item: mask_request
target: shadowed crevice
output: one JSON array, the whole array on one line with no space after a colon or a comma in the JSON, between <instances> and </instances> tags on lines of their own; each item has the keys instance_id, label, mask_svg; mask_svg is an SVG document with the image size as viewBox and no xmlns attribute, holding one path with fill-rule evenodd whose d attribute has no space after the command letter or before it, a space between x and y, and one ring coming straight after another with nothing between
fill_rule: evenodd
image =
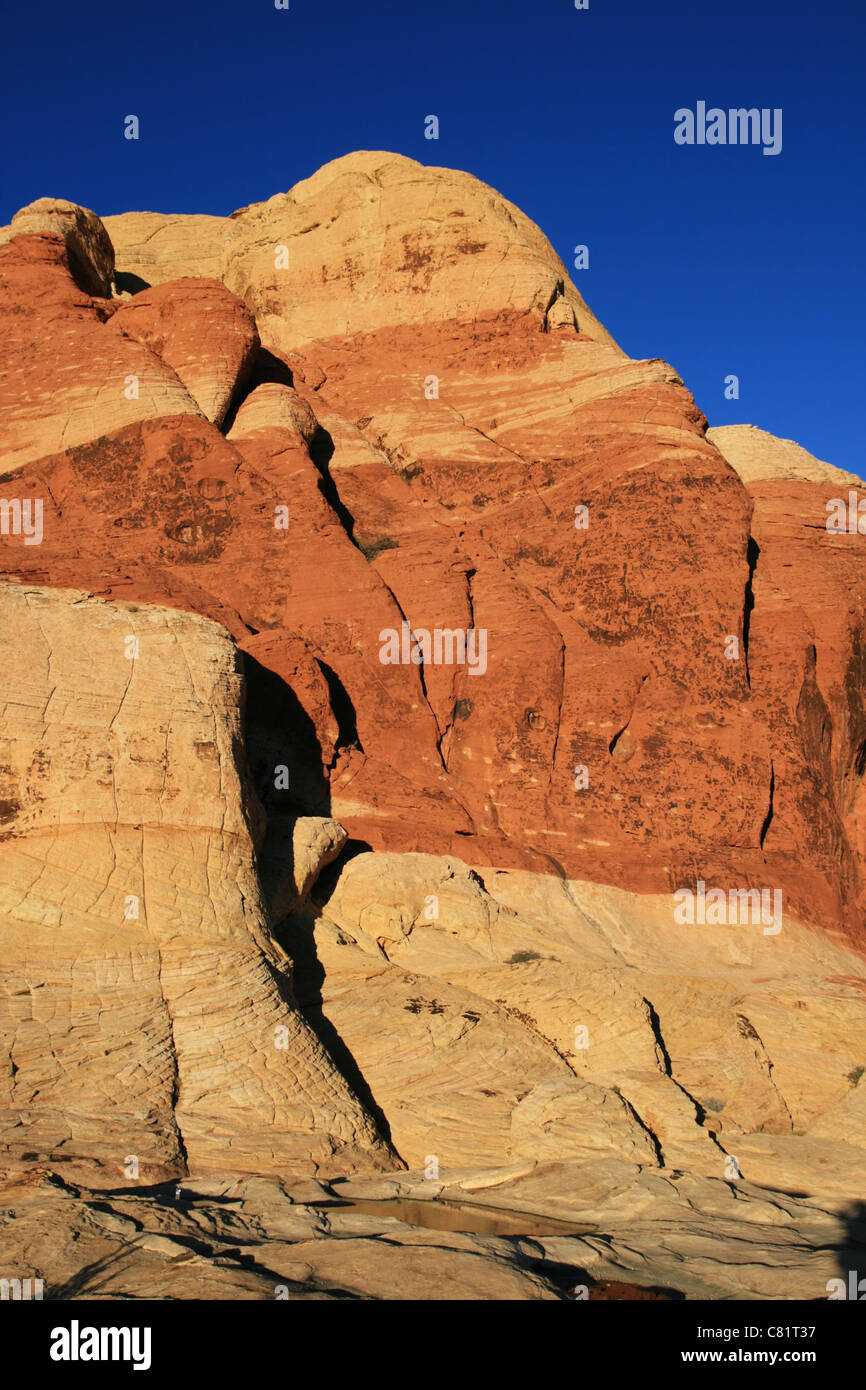
<instances>
[{"instance_id":1,"label":"shadowed crevice","mask_svg":"<svg viewBox=\"0 0 866 1390\"><path fill-rule=\"evenodd\" d=\"M743 648L747 686L751 687L749 664L749 647L751 619L755 604L753 588L753 583L758 560L760 553L760 548L750 535L747 548L747 557L749 568L749 574L745 589L742 631L743 629Z\"/></svg>"}]
</instances>

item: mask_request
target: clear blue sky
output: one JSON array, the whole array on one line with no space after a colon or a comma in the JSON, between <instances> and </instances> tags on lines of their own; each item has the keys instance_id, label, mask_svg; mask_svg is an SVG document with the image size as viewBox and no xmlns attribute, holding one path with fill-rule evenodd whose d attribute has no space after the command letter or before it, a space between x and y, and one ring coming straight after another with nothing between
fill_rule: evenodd
<instances>
[{"instance_id":1,"label":"clear blue sky","mask_svg":"<svg viewBox=\"0 0 866 1390\"><path fill-rule=\"evenodd\" d=\"M496 187L538 223L570 267L577 242L590 247L590 269L572 275L587 301L630 355L663 357L677 367L713 424L749 422L798 441L814 453L859 474L866 472L864 448L864 85L866 4L861 0L592 0L588 11L575 11L573 0L290 0L289 11L277 11L272 0L182 0L104 5L48 1L6 9L0 64L0 223L39 195L64 196L105 214L135 209L223 214L288 188L327 161L357 148L395 150L424 162L466 169ZM679 147L673 142L674 110L703 101L719 107L783 108L783 149L775 158L754 147ZM722 381L729 372L740 376L740 401L725 401ZM140 117L140 141L123 139L123 117ZM424 116L440 116L440 140L424 140Z\"/></svg>"}]
</instances>

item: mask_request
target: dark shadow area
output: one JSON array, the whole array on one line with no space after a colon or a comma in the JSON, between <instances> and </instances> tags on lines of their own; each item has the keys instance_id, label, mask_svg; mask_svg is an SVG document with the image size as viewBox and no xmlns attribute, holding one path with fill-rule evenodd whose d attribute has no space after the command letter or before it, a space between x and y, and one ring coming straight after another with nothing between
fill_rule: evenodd
<instances>
[{"instance_id":1,"label":"dark shadow area","mask_svg":"<svg viewBox=\"0 0 866 1390\"><path fill-rule=\"evenodd\" d=\"M845 1291L827 1289L824 1296L828 1297L835 1292L836 1297L849 1300L866 1301L866 1200L860 1199L852 1202L847 1210L841 1214L844 1225L843 1239L836 1248L838 1271L836 1278L842 1282Z\"/></svg>"},{"instance_id":2,"label":"dark shadow area","mask_svg":"<svg viewBox=\"0 0 866 1390\"><path fill-rule=\"evenodd\" d=\"M247 374L238 380L231 402L220 427L223 434L227 434L231 430L241 406L258 386L269 383L273 383L293 387L294 383L293 373L286 362L266 348L260 348Z\"/></svg>"},{"instance_id":3,"label":"dark shadow area","mask_svg":"<svg viewBox=\"0 0 866 1390\"><path fill-rule=\"evenodd\" d=\"M771 759L771 769L769 793L768 809L761 827L759 838L759 845L763 849L767 834L772 823L774 815L775 781L775 770L773 761Z\"/></svg>"},{"instance_id":4,"label":"dark shadow area","mask_svg":"<svg viewBox=\"0 0 866 1390\"><path fill-rule=\"evenodd\" d=\"M360 855L372 852L372 846L369 842L349 838L337 857L322 870L311 891L310 902L316 908L320 909L326 906L336 887L337 882L343 870L350 861Z\"/></svg>"},{"instance_id":5,"label":"dark shadow area","mask_svg":"<svg viewBox=\"0 0 866 1390\"><path fill-rule=\"evenodd\" d=\"M292 826L296 815L331 815L330 791L314 723L288 684L246 652L243 656L246 680L245 730L250 777L267 816L267 828L258 856L261 883L275 927L274 936L293 961L292 979L269 966L281 999L290 1009L299 1008L385 1140L391 1144L390 1128L349 1048L322 1011L322 985L326 974L317 957L313 929L316 910L287 915L282 904L293 880ZM327 664L316 658L329 690L331 706L338 724L338 746L359 748L355 709L339 677ZM320 877L313 889L317 899L323 890L329 898L339 873L349 859L371 848L362 841L348 841L337 860ZM277 786L279 768L287 768L289 787Z\"/></svg>"},{"instance_id":6,"label":"dark shadow area","mask_svg":"<svg viewBox=\"0 0 866 1390\"><path fill-rule=\"evenodd\" d=\"M330 461L333 456L335 448L332 436L321 425L317 425L315 433L308 447L310 456L321 476L319 486L321 494L339 519L350 541L355 544L354 534L355 520L342 501L329 468Z\"/></svg>"},{"instance_id":7,"label":"dark shadow area","mask_svg":"<svg viewBox=\"0 0 866 1390\"><path fill-rule=\"evenodd\" d=\"M243 657L246 680L245 730L249 768L254 787L268 817L307 814L330 815L330 792L314 723L288 684L246 652ZM288 769L288 787L276 786L279 766Z\"/></svg>"},{"instance_id":8,"label":"dark shadow area","mask_svg":"<svg viewBox=\"0 0 866 1390\"><path fill-rule=\"evenodd\" d=\"M341 1073L373 1120L383 1138L392 1146L391 1130L385 1113L379 1106L353 1054L323 1010L322 986L325 979L325 971L318 957L314 933L315 916L301 911L286 918L273 933L293 962L293 987L294 1001Z\"/></svg>"},{"instance_id":9,"label":"dark shadow area","mask_svg":"<svg viewBox=\"0 0 866 1390\"><path fill-rule=\"evenodd\" d=\"M152 287L149 283L141 277L131 272L115 271L114 280L118 292L127 292L134 295Z\"/></svg>"},{"instance_id":10,"label":"dark shadow area","mask_svg":"<svg viewBox=\"0 0 866 1390\"><path fill-rule=\"evenodd\" d=\"M331 707L338 724L337 748L351 748L363 752L363 748L359 740L355 707L345 687L336 672L318 656L316 659L328 686Z\"/></svg>"},{"instance_id":11,"label":"dark shadow area","mask_svg":"<svg viewBox=\"0 0 866 1390\"><path fill-rule=\"evenodd\" d=\"M292 370L284 360L263 346L258 353L249 376L247 386L247 394L262 384L274 383L294 387L294 379Z\"/></svg>"},{"instance_id":12,"label":"dark shadow area","mask_svg":"<svg viewBox=\"0 0 866 1390\"><path fill-rule=\"evenodd\" d=\"M239 1199L221 1195L208 1194L204 1198L193 1191L187 1192L184 1188L185 1178L180 1177L173 1180L150 1185L145 1185L140 1183L101 1189L106 1197L132 1197L149 1199L161 1205L184 1206L194 1201L205 1201L209 1204L235 1204ZM89 1201L88 1206L94 1209L107 1212L113 1209L106 1203L99 1201ZM181 1188L181 1198L176 1197L177 1187Z\"/></svg>"},{"instance_id":13,"label":"dark shadow area","mask_svg":"<svg viewBox=\"0 0 866 1390\"><path fill-rule=\"evenodd\" d=\"M743 647L747 684L750 688L750 677L748 659L751 617L755 604L753 590L753 582L757 564L760 554L760 548L750 535L747 548L747 558L749 570L744 599L743 626Z\"/></svg>"}]
</instances>

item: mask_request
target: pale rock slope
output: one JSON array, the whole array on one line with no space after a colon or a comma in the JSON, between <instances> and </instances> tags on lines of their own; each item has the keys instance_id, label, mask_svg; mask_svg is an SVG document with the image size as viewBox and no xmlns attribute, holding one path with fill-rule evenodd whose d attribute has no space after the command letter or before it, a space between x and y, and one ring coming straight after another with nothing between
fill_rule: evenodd
<instances>
[{"instance_id":1,"label":"pale rock slope","mask_svg":"<svg viewBox=\"0 0 866 1390\"><path fill-rule=\"evenodd\" d=\"M8 1161L39 1157L66 1172L95 1169L105 1186L121 1183L130 1156L141 1182L217 1168L335 1172L383 1161L388 1154L372 1123L292 1003L285 956L271 938L254 860L262 815L246 775L241 718L242 677L237 651L218 626L189 614L107 604L86 594L0 585L0 676L4 750L2 788L2 990L0 1020L5 1053L0 1143Z\"/></svg>"},{"instance_id":2,"label":"pale rock slope","mask_svg":"<svg viewBox=\"0 0 866 1390\"><path fill-rule=\"evenodd\" d=\"M154 285L190 274L219 277L253 309L264 339L290 352L321 338L403 324L430 324L453 318L470 322L506 309L574 327L609 346L614 341L585 304L546 238L528 217L489 186L462 171L424 166L392 153L359 151L329 163L285 193L234 212L229 219L130 212L103 219L122 269Z\"/></svg>"},{"instance_id":3,"label":"pale rock slope","mask_svg":"<svg viewBox=\"0 0 866 1390\"><path fill-rule=\"evenodd\" d=\"M862 480L814 457L794 441L781 439L752 425L733 425L710 428L706 435L719 449L747 486L764 481L789 481L823 483L833 486L858 485Z\"/></svg>"}]
</instances>

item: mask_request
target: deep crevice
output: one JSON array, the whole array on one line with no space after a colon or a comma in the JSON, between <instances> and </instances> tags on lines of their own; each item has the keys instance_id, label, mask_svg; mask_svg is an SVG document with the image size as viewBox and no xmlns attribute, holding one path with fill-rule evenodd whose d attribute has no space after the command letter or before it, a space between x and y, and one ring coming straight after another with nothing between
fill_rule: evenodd
<instances>
[{"instance_id":1,"label":"deep crevice","mask_svg":"<svg viewBox=\"0 0 866 1390\"><path fill-rule=\"evenodd\" d=\"M349 748L364 752L358 733L356 710L345 686L336 672L318 655L316 660L328 687L331 708L338 725L337 749Z\"/></svg>"},{"instance_id":2,"label":"deep crevice","mask_svg":"<svg viewBox=\"0 0 866 1390\"><path fill-rule=\"evenodd\" d=\"M330 433L318 424L308 447L309 455L320 474L319 489L323 497L339 519L349 539L360 550L354 536L355 519L343 502L329 468L330 461L335 451L334 441Z\"/></svg>"},{"instance_id":3,"label":"deep crevice","mask_svg":"<svg viewBox=\"0 0 866 1390\"><path fill-rule=\"evenodd\" d=\"M761 848L763 848L766 837L773 819L774 811L775 778L774 771L774 764L771 759L770 777L769 798L768 809L761 828L759 842Z\"/></svg>"},{"instance_id":4,"label":"deep crevice","mask_svg":"<svg viewBox=\"0 0 866 1390\"><path fill-rule=\"evenodd\" d=\"M672 1077L672 1066L670 1057L663 1039L659 1017L651 1001L644 997L644 1002L648 1010L650 1023L656 1043L662 1055L666 1077Z\"/></svg>"},{"instance_id":5,"label":"deep crevice","mask_svg":"<svg viewBox=\"0 0 866 1390\"><path fill-rule=\"evenodd\" d=\"M749 568L749 576L745 587L743 617L743 649L747 687L751 687L749 664L749 648L751 617L755 606L753 584L758 559L760 555L760 548L754 538L750 536L747 548L747 557Z\"/></svg>"},{"instance_id":6,"label":"deep crevice","mask_svg":"<svg viewBox=\"0 0 866 1390\"><path fill-rule=\"evenodd\" d=\"M565 284L563 280L557 281L544 313L541 331L545 334L549 332L548 316L551 309L558 299L565 294Z\"/></svg>"},{"instance_id":7,"label":"deep crevice","mask_svg":"<svg viewBox=\"0 0 866 1390\"><path fill-rule=\"evenodd\" d=\"M616 733L608 745L609 753L613 754L617 744L628 727L627 723Z\"/></svg>"},{"instance_id":8,"label":"deep crevice","mask_svg":"<svg viewBox=\"0 0 866 1390\"><path fill-rule=\"evenodd\" d=\"M394 1147L387 1115L378 1103L352 1051L326 1013L322 990L326 980L326 972L319 958L314 929L314 918L302 911L286 918L273 934L292 961L291 985L286 981L284 988L293 1005L297 1007L363 1108L373 1121L381 1137L392 1149L402 1164L403 1160Z\"/></svg>"},{"instance_id":9,"label":"deep crevice","mask_svg":"<svg viewBox=\"0 0 866 1390\"><path fill-rule=\"evenodd\" d=\"M234 423L240 408L259 385L270 383L294 386L293 374L287 363L267 349L260 347L256 356L245 374L241 375L236 383L230 404L220 428L224 435L228 434Z\"/></svg>"},{"instance_id":10,"label":"deep crevice","mask_svg":"<svg viewBox=\"0 0 866 1390\"><path fill-rule=\"evenodd\" d=\"M330 815L330 790L320 742L314 722L287 681L247 653L243 653L246 691L244 727L248 766L256 793L268 817L290 814ZM274 769L282 763L290 769L289 786L285 789L275 788Z\"/></svg>"},{"instance_id":11,"label":"deep crevice","mask_svg":"<svg viewBox=\"0 0 866 1390\"><path fill-rule=\"evenodd\" d=\"M664 1169L666 1165L661 1143L656 1134L642 1118L632 1103L618 1089L616 1093L628 1112L651 1142L659 1168Z\"/></svg>"}]
</instances>

